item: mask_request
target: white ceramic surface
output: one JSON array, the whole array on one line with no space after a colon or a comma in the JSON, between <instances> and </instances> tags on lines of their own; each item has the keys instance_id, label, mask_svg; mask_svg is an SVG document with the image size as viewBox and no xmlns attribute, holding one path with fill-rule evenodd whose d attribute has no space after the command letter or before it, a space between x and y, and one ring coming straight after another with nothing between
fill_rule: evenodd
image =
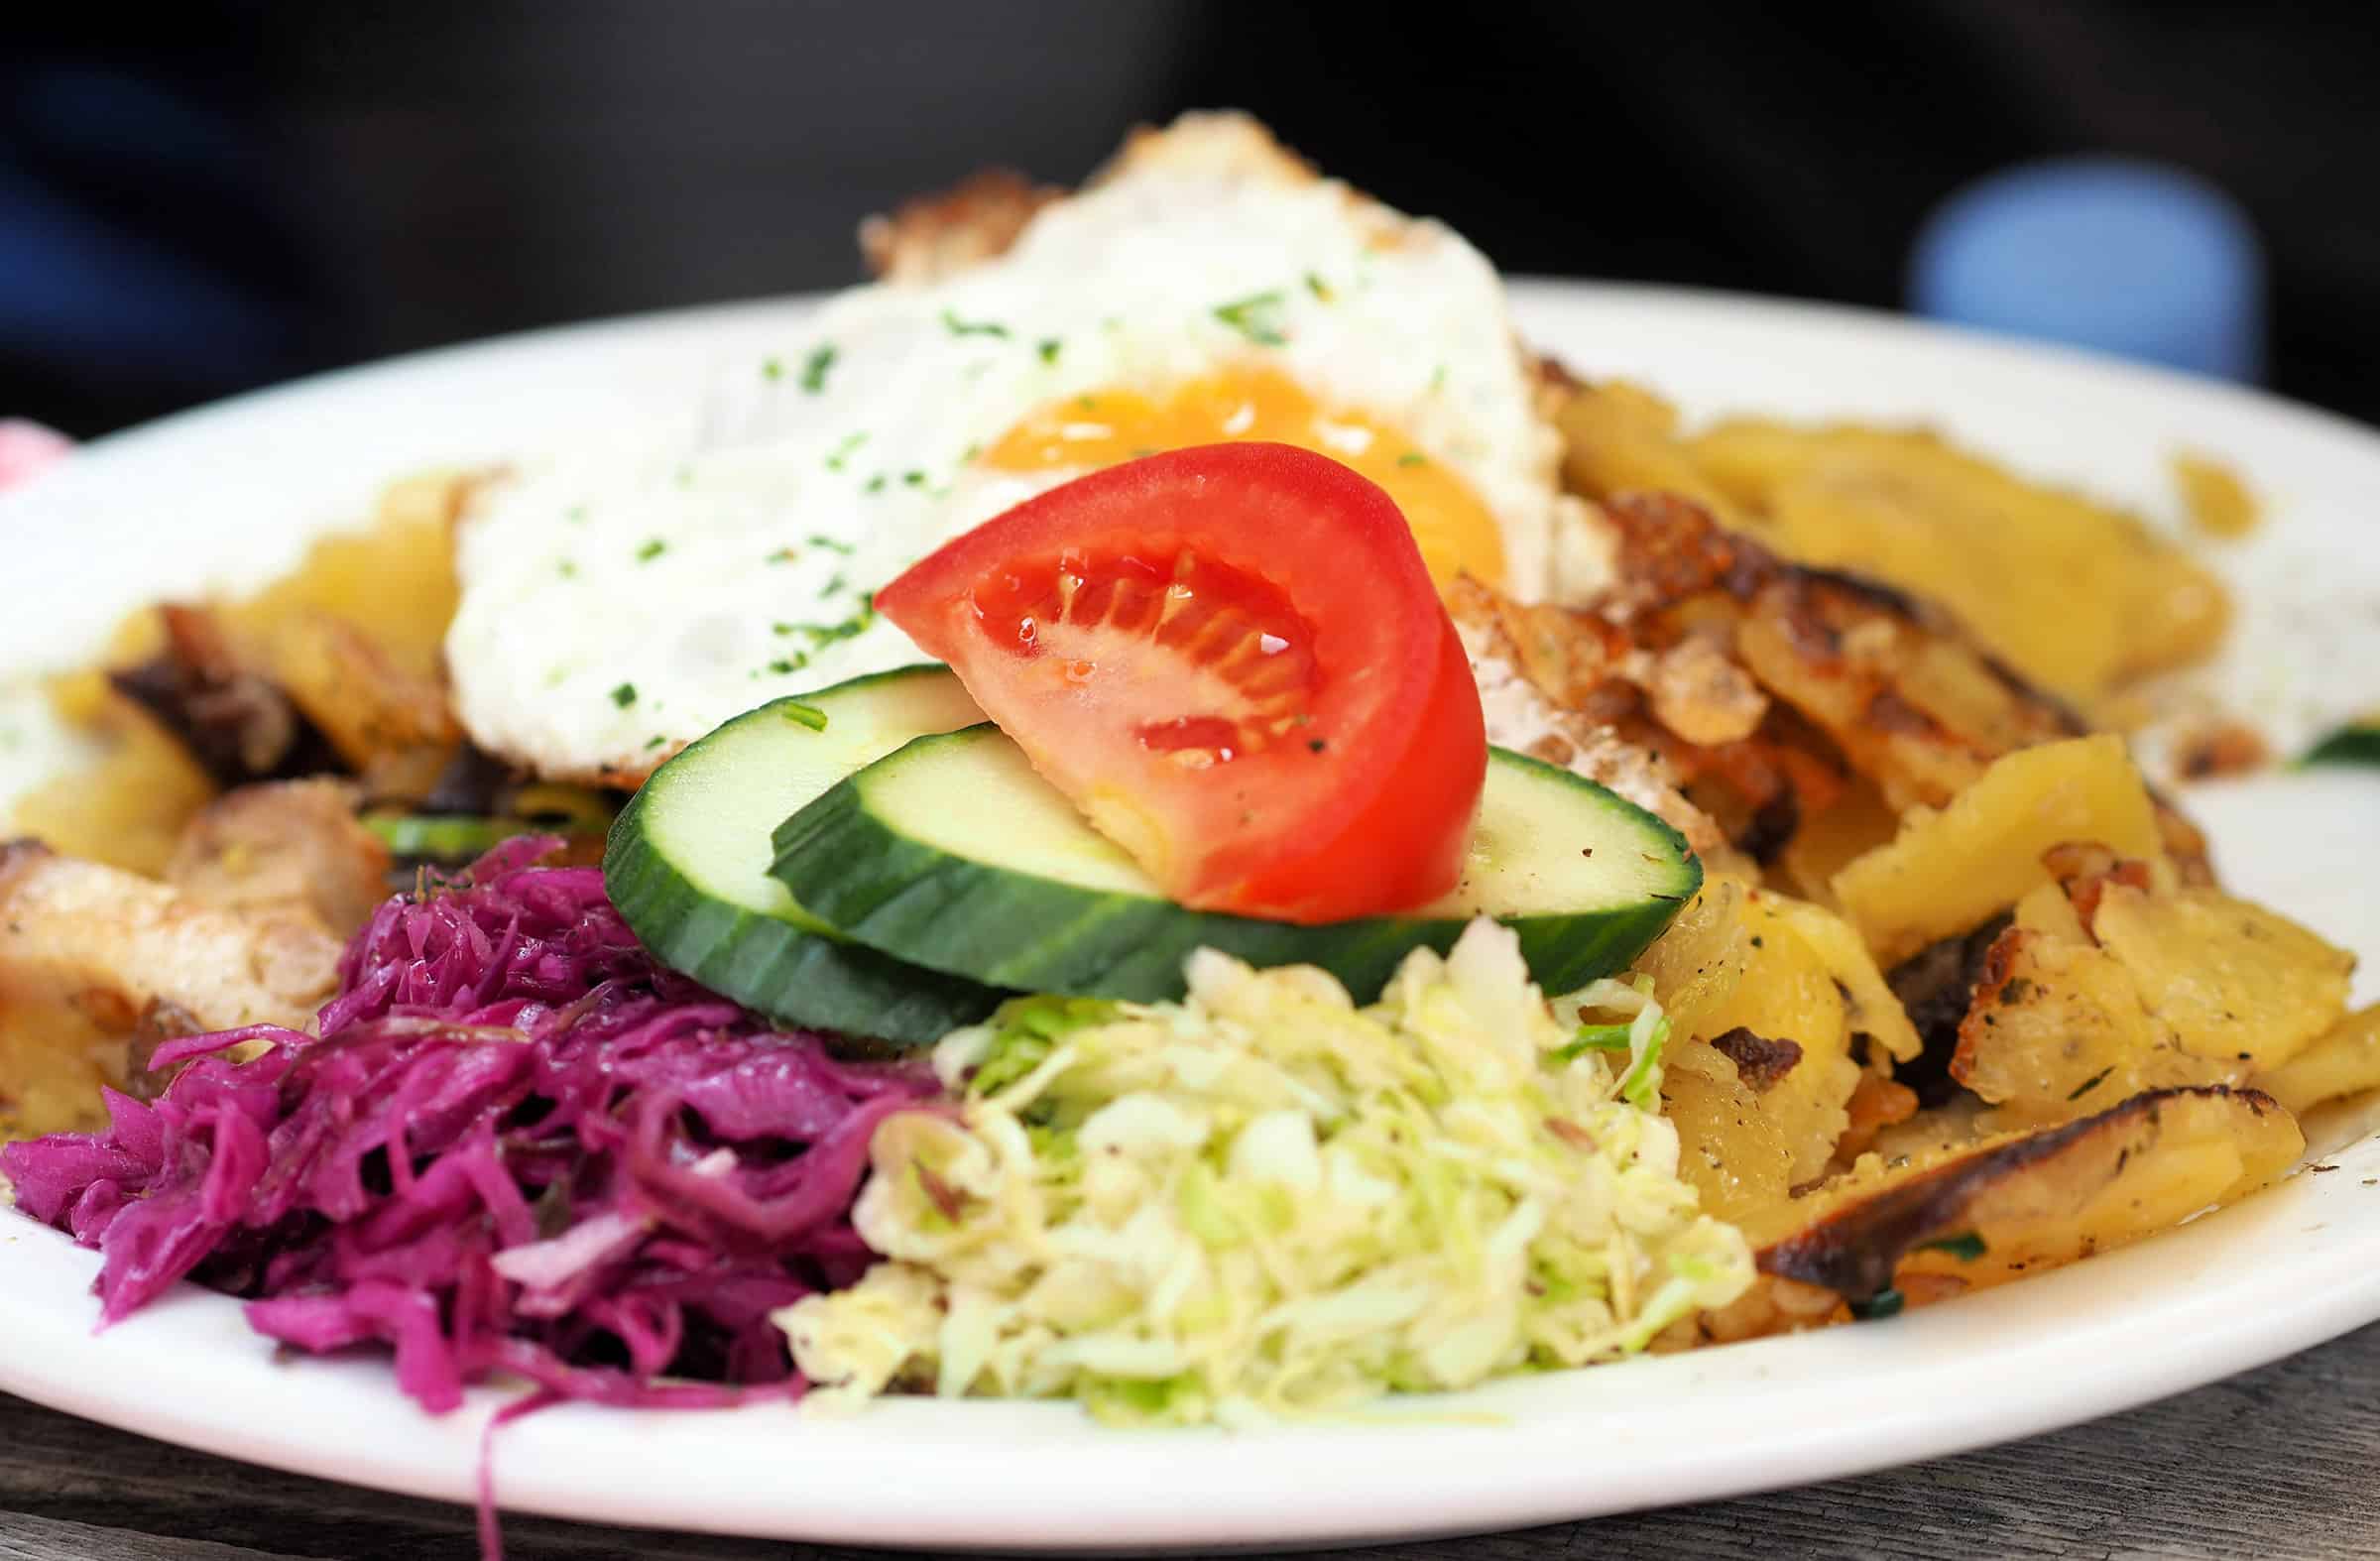
<instances>
[{"instance_id":1,"label":"white ceramic surface","mask_svg":"<svg viewBox=\"0 0 2380 1561\"><path fill-rule=\"evenodd\" d=\"M775 1406L715 1413L543 1412L504 1429L495 1470L504 1505L588 1519L852 1542L1023 1549L1326 1543L1516 1526L1824 1479L2068 1425L2246 1369L2380 1317L2379 1140L2364 1137L2269 1195L2137 1248L1885 1323L1500 1384L1454 1399L1403 1401L1362 1421L1252 1434L1107 1431L1064 1406L895 1401L838 1420ZM122 609L154 595L257 577L325 527L362 516L382 481L423 466L489 461L635 418L687 415L714 354L794 331L798 300L575 328L416 357L249 397L104 441L1 504L0 667L20 671L87 655ZM1535 284L1515 290L1523 328L1581 373L1642 376L1700 415L1736 410L1932 421L2040 473L2154 509L2171 508L2162 461L2178 445L2222 450L2269 496L2275 517L2261 553L2380 600L2380 546L2366 532L2380 484L2380 435L2236 390L1852 313L1663 292ZM176 1442L337 1479L468 1501L491 1390L442 1420L416 1412L376 1359L279 1360L227 1300L188 1289L103 1335L93 1335L95 1257L27 1222L0 1219L0 1388ZM2231 880L2380 962L2380 908L2365 890L2380 862L2380 779L2281 774L2194 795ZM0 697L0 716L33 723L29 704ZM44 745L20 729L19 766Z\"/></svg>"}]
</instances>

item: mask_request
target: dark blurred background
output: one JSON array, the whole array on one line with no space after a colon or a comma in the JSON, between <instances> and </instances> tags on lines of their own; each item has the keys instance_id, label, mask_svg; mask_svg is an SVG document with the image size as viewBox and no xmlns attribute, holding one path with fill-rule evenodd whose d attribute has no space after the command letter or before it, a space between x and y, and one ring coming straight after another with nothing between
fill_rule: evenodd
<instances>
[{"instance_id":1,"label":"dark blurred background","mask_svg":"<svg viewBox=\"0 0 2380 1561\"><path fill-rule=\"evenodd\" d=\"M2372 194L2380 134L2380 34L2363 7L2274 7L2173 0L1909 0L1868 8L1719 3L1386 5L1245 0L762 4L755 0L438 0L330 6L188 0L167 11L50 6L10 23L0 53L0 408L88 435L241 388L393 352L556 321L842 284L857 278L856 219L991 162L1068 182L1095 167L1129 125L1194 106L1248 106L1323 167L1403 208L1446 218L1509 271L1678 283L1895 307L1913 235L1934 204L1972 177L2050 154L2110 151L2162 160L2202 175L2242 203L2263 239L2270 280L2268 383L2288 394L2380 420L2380 224Z\"/></svg>"}]
</instances>

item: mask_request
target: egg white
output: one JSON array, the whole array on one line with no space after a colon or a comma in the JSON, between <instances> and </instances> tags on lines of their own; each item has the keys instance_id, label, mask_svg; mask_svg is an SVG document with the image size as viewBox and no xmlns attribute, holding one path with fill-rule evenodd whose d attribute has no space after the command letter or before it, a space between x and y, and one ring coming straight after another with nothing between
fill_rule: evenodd
<instances>
[{"instance_id":1,"label":"egg white","mask_svg":"<svg viewBox=\"0 0 2380 1561\"><path fill-rule=\"evenodd\" d=\"M536 461L485 496L457 543L463 600L446 645L460 716L479 746L552 777L636 776L674 748L761 701L920 659L912 644L867 608L868 595L938 544L1072 473L988 471L978 457L1035 409L1118 386L1152 392L1241 364L1278 369L1326 406L1360 409L1459 474L1498 522L1514 594L1539 595L1566 504L1553 477L1559 443L1540 415L1494 269L1458 236L1295 170L1250 121L1208 117L1141 140L1103 182L1041 210L1007 254L931 287L859 287L824 304L802 333L722 368L702 436L667 435Z\"/></svg>"}]
</instances>

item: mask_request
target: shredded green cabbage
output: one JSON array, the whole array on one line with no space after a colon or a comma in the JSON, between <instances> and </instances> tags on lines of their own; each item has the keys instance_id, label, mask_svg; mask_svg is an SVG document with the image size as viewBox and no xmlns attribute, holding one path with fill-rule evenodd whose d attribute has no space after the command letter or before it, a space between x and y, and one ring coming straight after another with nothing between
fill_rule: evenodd
<instances>
[{"instance_id":1,"label":"shredded green cabbage","mask_svg":"<svg viewBox=\"0 0 2380 1561\"><path fill-rule=\"evenodd\" d=\"M854 1224L884 1261L851 1289L807 1298L777 1314L818 1402L849 1404L898 1384L954 1395L1074 1397L1104 1419L1135 1423L1253 1423L1343 1409L1385 1391L1458 1389L1499 1373L1589 1364L1637 1352L1677 1320L1739 1296L1753 1275L1741 1233L1699 1213L1695 1191L1677 1175L1678 1136L1656 1112L1666 1021L1645 987L1607 980L1549 1006L1529 982L1512 933L1482 919L1443 957L1417 950L1374 1006L1359 1010L1333 978L1308 966L1259 971L1210 950L1191 957L1184 1003L1146 1006L1078 999L1026 998L940 1044L936 1066L968 1092L962 1118L904 1113L879 1127Z\"/></svg>"}]
</instances>

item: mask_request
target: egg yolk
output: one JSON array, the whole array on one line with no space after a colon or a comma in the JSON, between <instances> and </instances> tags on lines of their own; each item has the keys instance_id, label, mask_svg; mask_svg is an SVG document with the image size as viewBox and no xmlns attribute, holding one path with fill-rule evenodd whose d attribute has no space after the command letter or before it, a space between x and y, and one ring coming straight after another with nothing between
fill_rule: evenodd
<instances>
[{"instance_id":1,"label":"egg yolk","mask_svg":"<svg viewBox=\"0 0 2380 1561\"><path fill-rule=\"evenodd\" d=\"M1299 446L1338 460L1384 488L1405 516L1433 581L1443 587L1461 572L1497 587L1505 580L1502 535L1492 515L1460 477L1416 448L1393 428L1361 413L1325 407L1277 370L1256 369L1194 379L1160 399L1132 390L1105 389L1043 407L1010 429L982 458L992 468L1015 472L1097 468L1168 449L1235 440L1272 441Z\"/></svg>"}]
</instances>

